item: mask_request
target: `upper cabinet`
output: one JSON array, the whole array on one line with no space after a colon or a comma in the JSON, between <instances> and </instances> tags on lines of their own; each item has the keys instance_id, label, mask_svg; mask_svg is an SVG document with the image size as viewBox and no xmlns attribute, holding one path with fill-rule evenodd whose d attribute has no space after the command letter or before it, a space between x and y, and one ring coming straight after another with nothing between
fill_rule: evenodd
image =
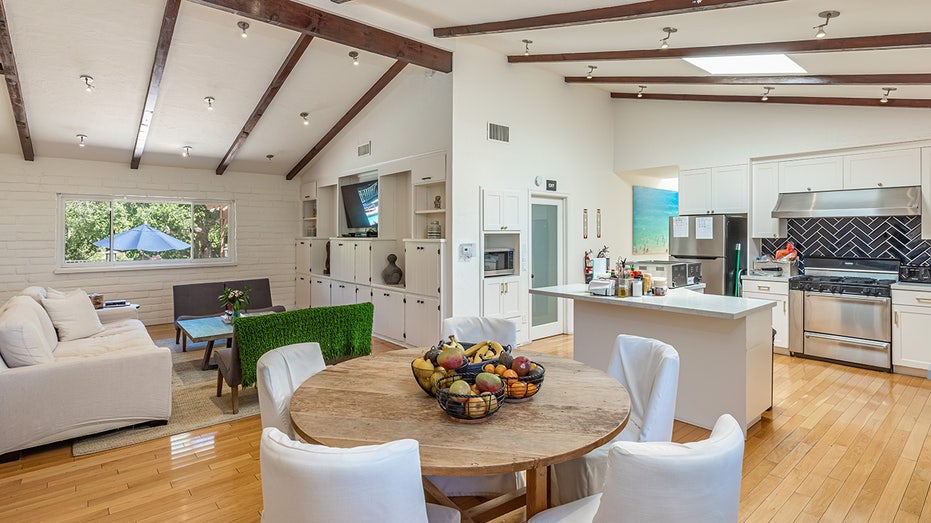
<instances>
[{"instance_id":1,"label":"upper cabinet","mask_svg":"<svg viewBox=\"0 0 931 523\"><path fill-rule=\"evenodd\" d=\"M921 149L922 164L921 169L921 188L922 200L921 209L922 213L921 218L921 238L926 240L931 239L931 147L926 147Z\"/></svg>"},{"instance_id":2,"label":"upper cabinet","mask_svg":"<svg viewBox=\"0 0 931 523\"><path fill-rule=\"evenodd\" d=\"M920 185L921 157L921 151L917 148L908 149L865 153L848 155L844 156L844 189L911 186Z\"/></svg>"},{"instance_id":3,"label":"upper cabinet","mask_svg":"<svg viewBox=\"0 0 931 523\"><path fill-rule=\"evenodd\" d=\"M779 175L777 162L754 164L752 168L752 193L751 238L786 238L786 220L773 218L771 214L778 198L778 191Z\"/></svg>"},{"instance_id":4,"label":"upper cabinet","mask_svg":"<svg viewBox=\"0 0 931 523\"><path fill-rule=\"evenodd\" d=\"M679 215L715 214L735 214L746 213L748 209L747 191L748 183L747 169L745 165L736 165L679 171Z\"/></svg>"},{"instance_id":5,"label":"upper cabinet","mask_svg":"<svg viewBox=\"0 0 931 523\"><path fill-rule=\"evenodd\" d=\"M520 231L520 213L519 209L520 195L519 191L482 189L482 226L484 231Z\"/></svg>"},{"instance_id":6,"label":"upper cabinet","mask_svg":"<svg viewBox=\"0 0 931 523\"><path fill-rule=\"evenodd\" d=\"M917 147L903 149L871 151L860 153L788 160L779 160L779 193L789 193L891 187L916 186L921 183L921 153Z\"/></svg>"}]
</instances>

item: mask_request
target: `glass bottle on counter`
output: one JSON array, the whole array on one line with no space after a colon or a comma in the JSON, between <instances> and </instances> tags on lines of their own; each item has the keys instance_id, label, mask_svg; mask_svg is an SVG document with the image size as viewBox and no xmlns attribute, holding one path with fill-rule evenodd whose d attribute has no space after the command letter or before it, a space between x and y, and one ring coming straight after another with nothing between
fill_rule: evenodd
<instances>
[{"instance_id":1,"label":"glass bottle on counter","mask_svg":"<svg viewBox=\"0 0 931 523\"><path fill-rule=\"evenodd\" d=\"M627 298L630 294L630 280L626 278L617 278L616 293L617 297L622 298Z\"/></svg>"},{"instance_id":2,"label":"glass bottle on counter","mask_svg":"<svg viewBox=\"0 0 931 523\"><path fill-rule=\"evenodd\" d=\"M645 295L650 294L652 286L652 278L651 274L647 273L642 273L643 287L643 294Z\"/></svg>"}]
</instances>

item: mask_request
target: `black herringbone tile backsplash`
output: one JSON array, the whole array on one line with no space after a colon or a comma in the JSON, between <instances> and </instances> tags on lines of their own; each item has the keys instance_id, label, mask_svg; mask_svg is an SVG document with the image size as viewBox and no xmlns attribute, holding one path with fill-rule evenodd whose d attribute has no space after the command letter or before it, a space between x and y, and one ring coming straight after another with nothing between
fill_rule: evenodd
<instances>
[{"instance_id":1,"label":"black herringbone tile backsplash","mask_svg":"<svg viewBox=\"0 0 931 523\"><path fill-rule=\"evenodd\" d=\"M792 241L803 257L811 256L855 258L892 258L900 260L904 264L931 264L931 242L921 239L921 217L897 217L818 218L789 219L787 223L787 239L763 239L761 245L763 253L772 255L776 250L784 247L786 241Z\"/></svg>"}]
</instances>

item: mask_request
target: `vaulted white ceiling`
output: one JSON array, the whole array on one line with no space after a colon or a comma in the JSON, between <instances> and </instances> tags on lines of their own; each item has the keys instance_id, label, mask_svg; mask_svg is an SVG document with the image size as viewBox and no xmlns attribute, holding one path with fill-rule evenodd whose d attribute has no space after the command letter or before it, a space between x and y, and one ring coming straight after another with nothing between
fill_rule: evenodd
<instances>
[{"instance_id":1,"label":"vaulted white ceiling","mask_svg":"<svg viewBox=\"0 0 931 523\"><path fill-rule=\"evenodd\" d=\"M36 155L129 162L138 130L166 0L4 0L24 101ZM305 4L453 50L457 41L473 42L511 56L524 54L523 38L532 40L531 54L657 49L666 25L679 29L669 40L671 47L695 47L812 39L820 10L841 11L827 26L828 38L931 32L931 0L792 0L752 6L548 29L440 39L430 37L431 28L479 23L634 3L630 1L582 0L472 0L468 2L439 2L435 0L353 0L342 5L323 0L303 0ZM246 39L235 24L244 18L185 0L181 5L142 164L216 169L299 36L295 31L251 20ZM348 56L349 47L316 37L231 164L230 170L282 175L288 172L395 61L390 58L363 52L356 67ZM931 73L931 48L789 55L811 74ZM554 82L565 76L583 76L591 64L597 66L596 76L703 76L707 73L679 59L512 64L516 67L542 67L555 73ZM880 98L882 87L897 87L893 97L931 99L931 85L855 85L795 86L779 85L772 96ZM646 92L758 96L763 89L753 85L649 85ZM22 154L4 84L0 89L0 152ZM633 94L636 84L594 84L578 87ZM79 76L93 75L95 88L87 94ZM87 147L77 148L77 134L87 134ZM401 74L422 74L424 69L410 65ZM215 97L214 110L207 111L203 98ZM309 112L310 125L304 125L298 113ZM190 158L180 156L184 145L192 146Z\"/></svg>"}]
</instances>

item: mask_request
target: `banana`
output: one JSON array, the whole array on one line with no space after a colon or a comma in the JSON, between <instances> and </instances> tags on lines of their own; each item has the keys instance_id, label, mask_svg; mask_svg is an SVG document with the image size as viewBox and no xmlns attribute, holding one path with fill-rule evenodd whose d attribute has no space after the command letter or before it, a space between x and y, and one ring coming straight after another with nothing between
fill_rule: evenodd
<instances>
[{"instance_id":1,"label":"banana","mask_svg":"<svg viewBox=\"0 0 931 523\"><path fill-rule=\"evenodd\" d=\"M489 341L483 341L476 344L471 347L464 352L465 356L470 357L474 355L480 351L488 346Z\"/></svg>"},{"instance_id":2,"label":"banana","mask_svg":"<svg viewBox=\"0 0 931 523\"><path fill-rule=\"evenodd\" d=\"M502 351L503 353L503 348L501 344L500 343L495 341L492 341L489 343L496 355L496 356L501 354Z\"/></svg>"}]
</instances>

